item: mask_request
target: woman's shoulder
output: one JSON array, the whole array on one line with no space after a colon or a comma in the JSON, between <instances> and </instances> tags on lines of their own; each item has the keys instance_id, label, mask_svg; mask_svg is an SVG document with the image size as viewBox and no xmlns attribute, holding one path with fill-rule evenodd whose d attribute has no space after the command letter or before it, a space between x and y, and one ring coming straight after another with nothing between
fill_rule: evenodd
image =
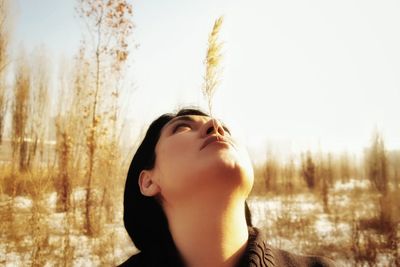
<instances>
[{"instance_id":1,"label":"woman's shoulder","mask_svg":"<svg viewBox=\"0 0 400 267\"><path fill-rule=\"evenodd\" d=\"M333 260L329 259L325 257L308 255L301 255L286 251L272 246L268 244L265 239L265 235L257 228L249 228L249 240L247 249L246 254L246 259L243 265L238 266L293 266L316 267L332 267L336 266ZM256 263L255 265L248 263Z\"/></svg>"}]
</instances>

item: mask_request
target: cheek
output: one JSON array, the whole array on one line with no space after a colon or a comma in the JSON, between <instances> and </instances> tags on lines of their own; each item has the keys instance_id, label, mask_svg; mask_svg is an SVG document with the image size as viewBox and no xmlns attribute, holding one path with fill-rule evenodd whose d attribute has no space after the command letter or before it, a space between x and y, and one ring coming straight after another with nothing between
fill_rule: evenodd
<instances>
[{"instance_id":1,"label":"cheek","mask_svg":"<svg viewBox=\"0 0 400 267\"><path fill-rule=\"evenodd\" d=\"M156 151L156 164L160 185L164 195L173 194L180 192L186 187L185 183L188 181L187 177L193 170L193 166L196 162L196 157L195 150L193 147L193 143L184 139L174 142L170 142L159 147Z\"/></svg>"},{"instance_id":2,"label":"cheek","mask_svg":"<svg viewBox=\"0 0 400 267\"><path fill-rule=\"evenodd\" d=\"M174 140L164 144L156 151L157 157L158 155L160 160L159 162L163 169L168 170L175 172L179 169L184 168L193 158L193 143L186 139L182 138L180 139Z\"/></svg>"}]
</instances>

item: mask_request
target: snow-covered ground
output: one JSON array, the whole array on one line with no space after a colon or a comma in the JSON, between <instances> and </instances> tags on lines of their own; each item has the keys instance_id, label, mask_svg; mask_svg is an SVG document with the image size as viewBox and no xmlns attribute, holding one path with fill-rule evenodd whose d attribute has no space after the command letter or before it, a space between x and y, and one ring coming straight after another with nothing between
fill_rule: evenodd
<instances>
[{"instance_id":1,"label":"snow-covered ground","mask_svg":"<svg viewBox=\"0 0 400 267\"><path fill-rule=\"evenodd\" d=\"M6 195L0 195L0 212L2 217L0 235L0 266L24 266L31 265L35 258L39 266L59 266L69 252L72 256L67 261L74 266L108 266L116 265L137 251L133 245L123 226L122 220L114 220L110 223L104 223L101 227L100 235L94 238L89 237L83 233L84 214L82 209L86 194L84 189L78 188L72 192L72 200L76 206L76 210L68 214L64 212L56 212L57 196L55 192L46 195L37 200L36 204L28 197L19 196L12 198ZM121 212L115 214L115 218L122 218Z\"/></svg>"},{"instance_id":2,"label":"snow-covered ground","mask_svg":"<svg viewBox=\"0 0 400 267\"><path fill-rule=\"evenodd\" d=\"M352 179L345 183L337 182L329 192L329 213L324 212L322 200L312 193L304 193L293 195L281 196L252 197L247 201L252 212L253 224L264 230L272 245L299 253L312 253L323 254L336 259L342 266L355 266L351 248L355 244L354 221L361 219L370 219L377 214L377 195L369 190L370 184L368 180L358 180ZM360 253L371 254L377 253L374 266L389 266L393 263L395 252L384 248L387 237L381 234L370 235L376 231L372 229L359 233L360 247ZM369 236L377 247L368 247L364 236ZM400 238L400 226L397 226L397 243ZM400 255L400 243L397 244L398 255ZM376 251L367 251L370 249L376 249Z\"/></svg>"},{"instance_id":3,"label":"snow-covered ground","mask_svg":"<svg viewBox=\"0 0 400 267\"><path fill-rule=\"evenodd\" d=\"M83 206L86 194L85 189L78 188L73 191L72 196L76 209L69 214L62 212L57 212L57 196L55 192L45 195L35 203L28 197L19 196L12 199L6 195L0 195L0 210L2 218L0 234L0 266L22 266L31 265L34 258L43 266L57 266L65 260L74 266L104 266L117 265L136 251L123 226L121 210L115 212L115 219L109 223L104 222L101 228L101 234L95 238L90 238L84 234L82 226L84 221ZM351 220L361 216L365 218L372 215L376 207L367 192L369 186L368 182L351 180L347 183L336 183L331 190L329 197L330 213L325 213L322 201L315 195L311 193L306 193L284 196L251 197L248 201L252 214L254 225L264 230L272 245L300 253L309 252L322 253L335 258L344 266L353 266L354 262L349 249L353 243L354 234ZM377 256L377 266L388 266L393 258L393 254L388 250L382 250ZM365 190L366 194L360 194L359 199L355 200L352 192L356 189ZM11 210L12 214L6 213Z\"/></svg>"}]
</instances>

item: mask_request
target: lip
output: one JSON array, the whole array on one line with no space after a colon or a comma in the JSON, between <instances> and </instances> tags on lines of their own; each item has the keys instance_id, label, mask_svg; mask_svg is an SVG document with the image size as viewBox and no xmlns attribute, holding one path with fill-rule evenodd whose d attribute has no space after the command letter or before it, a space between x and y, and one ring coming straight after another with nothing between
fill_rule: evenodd
<instances>
[{"instance_id":1,"label":"lip","mask_svg":"<svg viewBox=\"0 0 400 267\"><path fill-rule=\"evenodd\" d=\"M232 145L232 143L227 139L222 136L221 136L214 135L210 137L205 140L200 148L200 150L201 150L211 143L216 142L224 142Z\"/></svg>"}]
</instances>

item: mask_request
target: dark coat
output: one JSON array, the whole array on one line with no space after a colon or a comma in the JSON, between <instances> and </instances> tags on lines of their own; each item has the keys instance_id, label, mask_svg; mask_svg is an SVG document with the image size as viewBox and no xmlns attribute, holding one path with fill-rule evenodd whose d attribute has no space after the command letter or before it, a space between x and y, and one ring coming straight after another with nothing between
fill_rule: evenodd
<instances>
[{"instance_id":1,"label":"dark coat","mask_svg":"<svg viewBox=\"0 0 400 267\"><path fill-rule=\"evenodd\" d=\"M249 238L245 253L243 254L236 267L278 267L282 266L295 267L334 267L335 263L330 259L323 257L315 256L297 255L268 245L262 236L263 236L257 228L249 228ZM178 259L174 259L177 257L159 257L153 253L149 254L141 252L135 255L134 255L121 265L119 267L179 267L183 266Z\"/></svg>"}]
</instances>

